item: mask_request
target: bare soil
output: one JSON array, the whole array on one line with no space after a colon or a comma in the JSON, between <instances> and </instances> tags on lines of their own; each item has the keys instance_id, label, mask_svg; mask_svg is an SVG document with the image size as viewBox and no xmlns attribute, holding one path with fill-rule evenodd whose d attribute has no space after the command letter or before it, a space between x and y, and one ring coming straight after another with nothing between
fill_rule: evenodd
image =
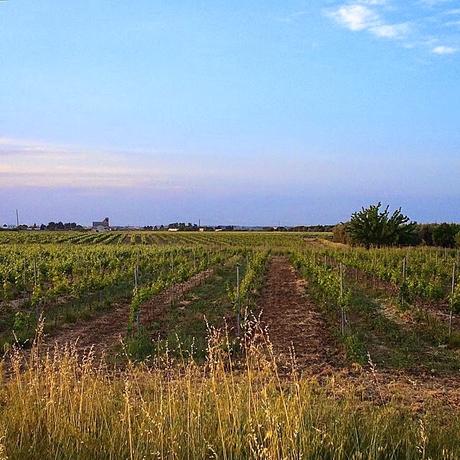
<instances>
[{"instance_id":1,"label":"bare soil","mask_svg":"<svg viewBox=\"0 0 460 460\"><path fill-rule=\"evenodd\" d=\"M214 271L213 269L208 269L190 278L190 279L182 283L177 284L166 290L142 305L141 322L146 326L157 320L159 318L161 318L165 310L169 307L171 303L179 301L190 291L203 283L207 279L213 275Z\"/></svg>"},{"instance_id":2,"label":"bare soil","mask_svg":"<svg viewBox=\"0 0 460 460\"><path fill-rule=\"evenodd\" d=\"M261 292L258 304L261 311L261 320L263 325L267 330L270 341L273 346L273 350L284 366L293 361L291 357L293 353L298 368L305 372L315 374L327 372L341 365L344 361L344 355L333 338L325 322L313 301L307 295L307 282L299 277L287 258L282 256L275 256L270 260L264 286Z\"/></svg>"},{"instance_id":3,"label":"bare soil","mask_svg":"<svg viewBox=\"0 0 460 460\"><path fill-rule=\"evenodd\" d=\"M460 408L460 369L459 376L443 377L427 374L377 369L371 365L363 367L348 364L343 349L334 338L318 308L308 294L308 283L299 276L286 257L277 256L270 259L264 286L261 292L259 303L262 324L266 329L275 354L283 370L289 372L292 363L291 352L293 350L297 367L304 375L316 378L334 378L337 390L342 386L345 392L351 382L361 398L384 404L391 400L395 400L416 410L425 411L429 405L436 404Z\"/></svg>"},{"instance_id":4,"label":"bare soil","mask_svg":"<svg viewBox=\"0 0 460 460\"><path fill-rule=\"evenodd\" d=\"M115 305L109 311L86 322L63 326L59 331L45 339L44 347L63 346L68 344L73 346L80 356L92 349L96 356L106 353L118 345L126 334L130 310L130 303ZM206 279L212 275L213 271L208 269L193 276L188 280L170 287L141 306L141 318L142 324L148 324L156 316L169 306L173 300L179 300L189 291L200 284Z\"/></svg>"}]
</instances>

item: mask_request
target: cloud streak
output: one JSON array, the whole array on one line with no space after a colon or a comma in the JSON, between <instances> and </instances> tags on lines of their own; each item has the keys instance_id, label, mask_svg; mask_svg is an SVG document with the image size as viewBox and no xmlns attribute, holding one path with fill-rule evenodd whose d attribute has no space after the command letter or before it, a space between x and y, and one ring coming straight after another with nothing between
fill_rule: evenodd
<instances>
[{"instance_id":1,"label":"cloud streak","mask_svg":"<svg viewBox=\"0 0 460 460\"><path fill-rule=\"evenodd\" d=\"M168 185L169 172L160 166L138 167L135 162L130 161L130 155L111 152L98 151L51 145L43 143L4 138L0 138L0 188L37 187L56 188L60 187L100 189L105 188L112 188L163 187Z\"/></svg>"},{"instance_id":2,"label":"cloud streak","mask_svg":"<svg viewBox=\"0 0 460 460\"><path fill-rule=\"evenodd\" d=\"M285 186L294 182L302 183L306 176L313 183L320 183L326 175L331 175L330 166L327 161L318 161L316 165L282 161L276 156L264 156L264 167L260 168L260 159L248 157L234 158L230 162L214 155L190 155L154 152L90 150L68 146L59 146L39 142L0 138L0 189L39 188L55 189L64 188L97 191L108 189L123 190L161 191L167 193L203 191L225 193L239 187L245 187L253 190L268 187Z\"/></svg>"},{"instance_id":3,"label":"cloud streak","mask_svg":"<svg viewBox=\"0 0 460 460\"><path fill-rule=\"evenodd\" d=\"M448 46L444 46L440 45L433 48L432 51L434 54L441 55L450 55L456 53L458 50L456 48Z\"/></svg>"},{"instance_id":4,"label":"cloud streak","mask_svg":"<svg viewBox=\"0 0 460 460\"><path fill-rule=\"evenodd\" d=\"M384 4L384 2L375 0L375 1L370 0L366 1L363 0L359 2L344 4L326 13L339 24L348 29L355 32L360 31L367 31L377 37L391 39L400 39L406 37L410 31L410 23L389 23L385 21L381 15L375 8Z\"/></svg>"},{"instance_id":5,"label":"cloud streak","mask_svg":"<svg viewBox=\"0 0 460 460\"><path fill-rule=\"evenodd\" d=\"M408 2L384 0L353 0L342 2L325 11L326 15L339 25L355 33L366 32L377 38L398 41L405 49L422 49L438 56L455 54L460 46L460 37L454 28L460 23L456 18L460 12L458 8L449 8L450 1L426 1L412 0ZM393 19L389 19L390 14Z\"/></svg>"}]
</instances>

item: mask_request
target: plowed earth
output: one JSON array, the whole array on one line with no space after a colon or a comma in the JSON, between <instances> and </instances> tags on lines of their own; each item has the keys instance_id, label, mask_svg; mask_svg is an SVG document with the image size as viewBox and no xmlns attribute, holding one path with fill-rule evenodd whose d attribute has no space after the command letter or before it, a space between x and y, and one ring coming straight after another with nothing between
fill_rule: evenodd
<instances>
[{"instance_id":1,"label":"plowed earth","mask_svg":"<svg viewBox=\"0 0 460 460\"><path fill-rule=\"evenodd\" d=\"M69 325L60 329L57 333L45 338L44 347L63 346L69 343L81 356L91 348L96 356L106 352L118 345L126 334L130 311L130 303L114 306L111 310L91 320L74 325ZM143 324L147 324L155 316L159 314L170 305L173 300L179 300L187 293L212 275L213 270L208 269L193 276L188 280L170 287L142 305L140 317Z\"/></svg>"},{"instance_id":2,"label":"plowed earth","mask_svg":"<svg viewBox=\"0 0 460 460\"><path fill-rule=\"evenodd\" d=\"M339 366L344 362L344 355L337 345L315 304L307 295L307 282L299 277L286 257L276 256L270 260L267 272L266 281L259 300L259 308L262 312L261 317L262 324L266 328L275 353L285 366L292 362L293 355L299 369L315 374L330 370Z\"/></svg>"},{"instance_id":3,"label":"plowed earth","mask_svg":"<svg viewBox=\"0 0 460 460\"><path fill-rule=\"evenodd\" d=\"M292 355L295 356L296 369L306 376L311 376L315 378L333 377L338 389L342 386L345 392L352 382L353 390L359 393L359 397L381 403L396 400L417 410L424 411L430 404L439 404L460 408L460 375L449 377L438 377L430 375L414 374L407 372L376 369L371 366L363 367L351 365L347 361L342 347L334 337L328 325L323 318L320 311L308 294L308 283L300 278L286 257L275 256L270 260L265 281L258 304L261 311L261 321L266 330L282 371L289 372L292 367Z\"/></svg>"}]
</instances>

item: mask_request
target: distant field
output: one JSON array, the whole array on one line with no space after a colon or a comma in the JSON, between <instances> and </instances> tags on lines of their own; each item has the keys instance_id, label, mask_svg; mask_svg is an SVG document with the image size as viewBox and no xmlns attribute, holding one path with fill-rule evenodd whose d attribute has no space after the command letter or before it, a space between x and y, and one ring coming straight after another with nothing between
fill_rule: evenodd
<instances>
[{"instance_id":1,"label":"distant field","mask_svg":"<svg viewBox=\"0 0 460 460\"><path fill-rule=\"evenodd\" d=\"M460 320L459 251L432 248L370 249L353 248L329 242L331 234L282 232L138 232L0 232L0 342L3 352L4 379L0 395L0 457L17 458L388 458L460 458ZM34 347L37 327L42 331Z\"/></svg>"},{"instance_id":2,"label":"distant field","mask_svg":"<svg viewBox=\"0 0 460 460\"><path fill-rule=\"evenodd\" d=\"M103 233L70 231L0 231L0 244L17 244L34 243L43 244L58 243L91 244L99 243L108 244L135 244L158 245L190 245L201 244L210 245L214 244L249 245L254 244L258 245L273 244L287 245L305 238L319 238L332 239L332 232L257 232L253 231L241 232L181 232L155 231L112 231Z\"/></svg>"}]
</instances>

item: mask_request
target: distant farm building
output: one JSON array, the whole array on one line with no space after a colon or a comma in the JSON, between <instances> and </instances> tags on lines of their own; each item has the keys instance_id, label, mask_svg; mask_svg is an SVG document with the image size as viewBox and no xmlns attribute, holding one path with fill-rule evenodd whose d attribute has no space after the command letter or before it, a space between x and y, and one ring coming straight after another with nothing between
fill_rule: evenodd
<instances>
[{"instance_id":1,"label":"distant farm building","mask_svg":"<svg viewBox=\"0 0 460 460\"><path fill-rule=\"evenodd\" d=\"M104 232L109 231L111 230L110 226L109 219L107 216L103 221L99 222L93 222L92 229L93 231L100 232Z\"/></svg>"}]
</instances>

